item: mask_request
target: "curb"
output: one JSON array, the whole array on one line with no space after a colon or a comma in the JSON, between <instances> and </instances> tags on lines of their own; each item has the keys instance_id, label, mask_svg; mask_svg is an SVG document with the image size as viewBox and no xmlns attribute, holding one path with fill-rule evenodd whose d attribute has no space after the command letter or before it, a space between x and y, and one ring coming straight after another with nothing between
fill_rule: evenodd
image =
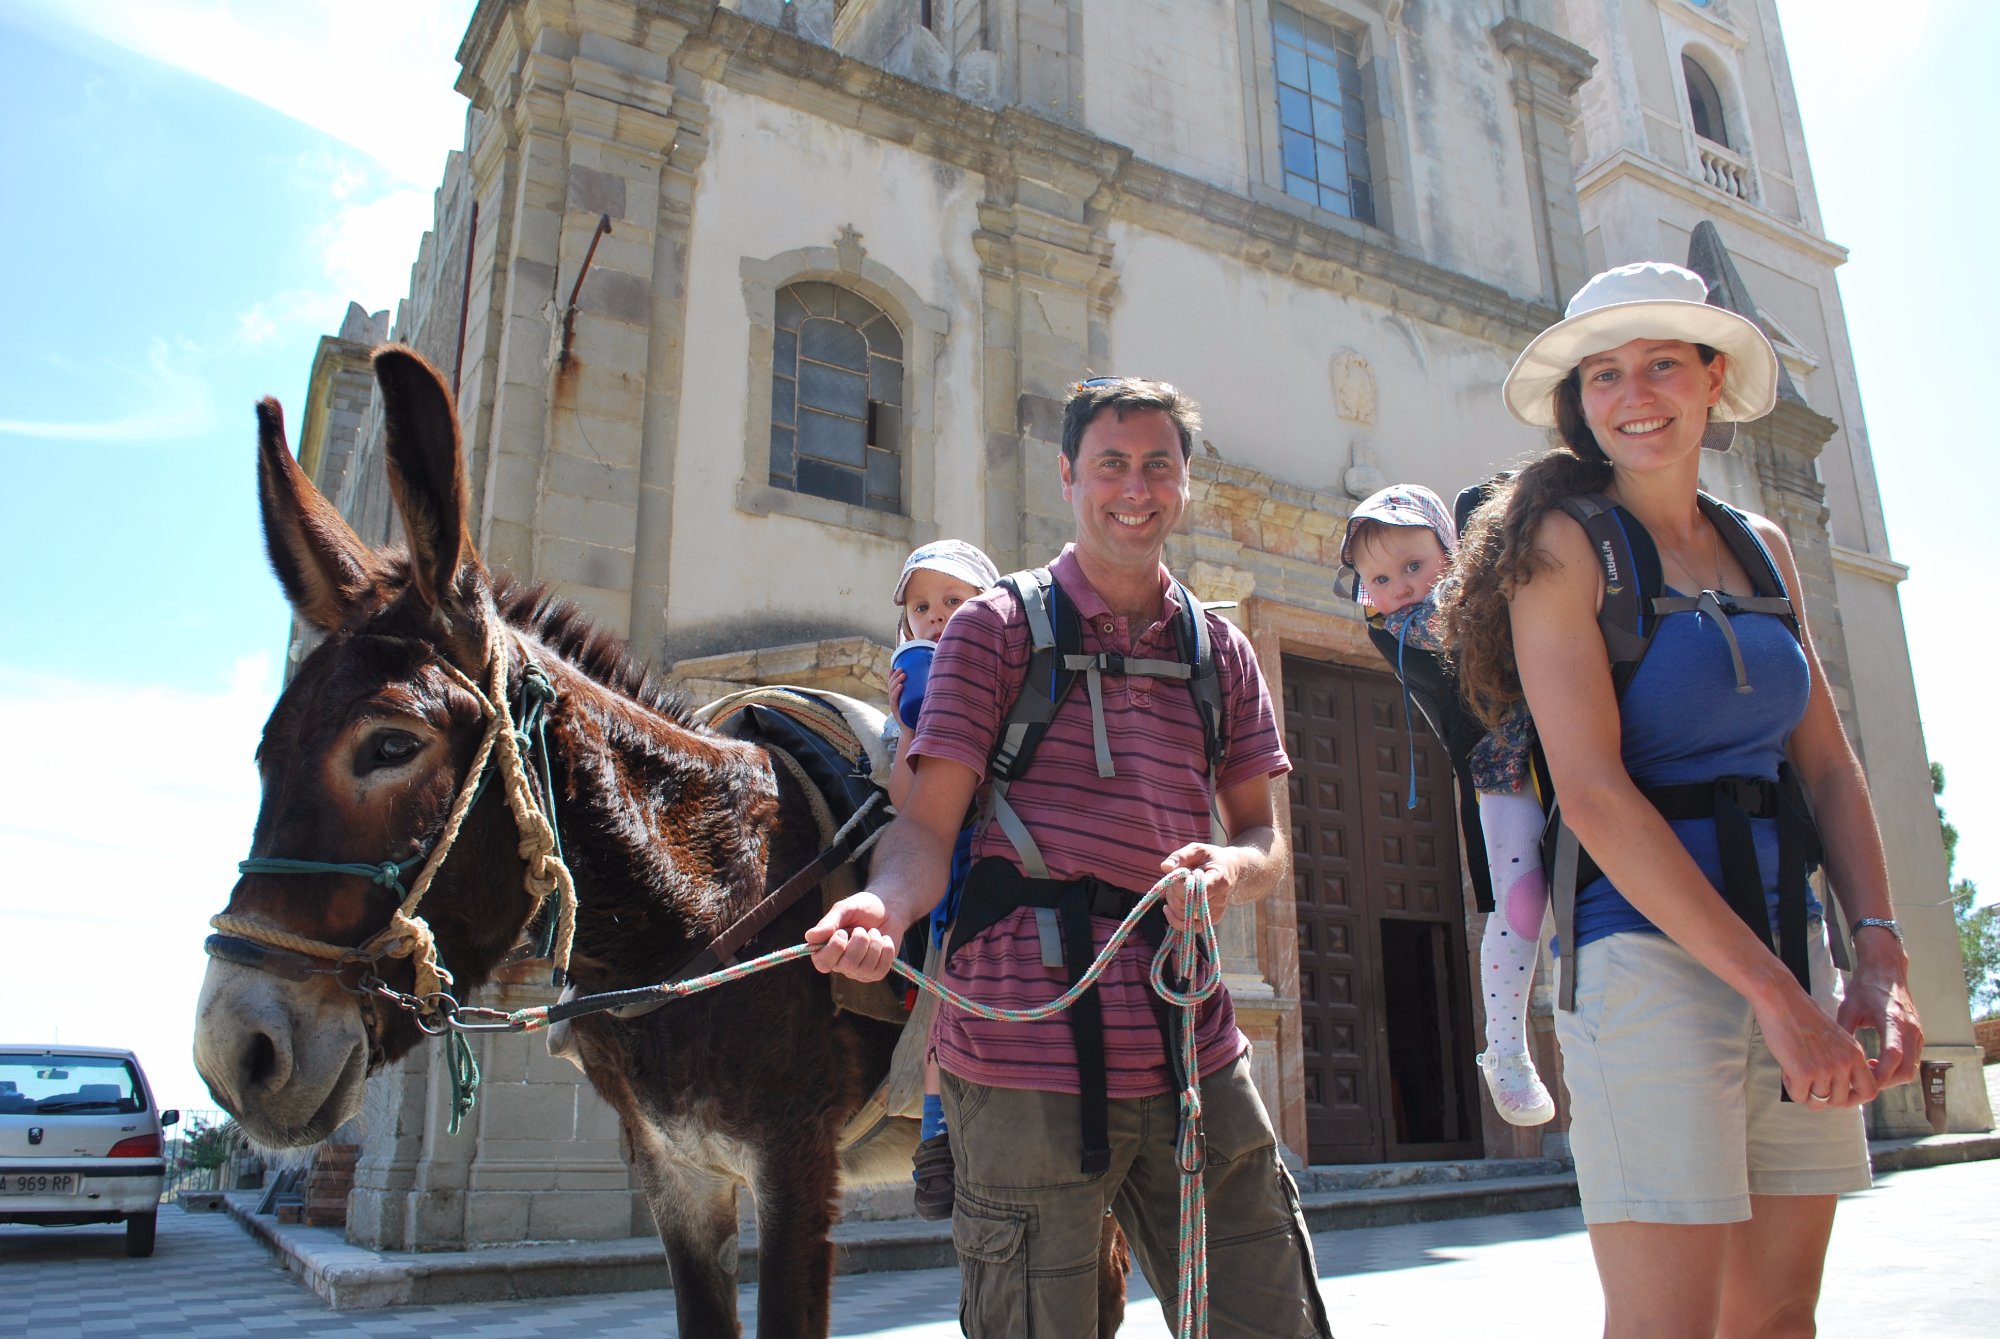
<instances>
[{"instance_id":1,"label":"curb","mask_svg":"<svg viewBox=\"0 0 2000 1339\"><path fill-rule=\"evenodd\" d=\"M285 1224L255 1212L257 1195L226 1195L221 1206L333 1310L343 1311L661 1289L673 1286L659 1241L650 1237L520 1244L468 1251L385 1252L349 1244L338 1229ZM1383 1185L1341 1185L1301 1193L1301 1210L1312 1232L1358 1229L1575 1206L1579 1199L1573 1171L1538 1162L1531 1172ZM836 1224L833 1235L837 1275L951 1267L956 1263L949 1225L912 1219L856 1220ZM2000 1132L1873 1141L1870 1158L1877 1175L2000 1157ZM740 1242L739 1281L753 1284L757 1271L755 1228L745 1227Z\"/></svg>"},{"instance_id":2,"label":"curb","mask_svg":"<svg viewBox=\"0 0 2000 1339\"><path fill-rule=\"evenodd\" d=\"M1872 1170L1878 1174L1942 1166L2000 1158L2000 1131L1981 1133L1933 1135L1917 1138L1875 1140L1869 1143Z\"/></svg>"}]
</instances>

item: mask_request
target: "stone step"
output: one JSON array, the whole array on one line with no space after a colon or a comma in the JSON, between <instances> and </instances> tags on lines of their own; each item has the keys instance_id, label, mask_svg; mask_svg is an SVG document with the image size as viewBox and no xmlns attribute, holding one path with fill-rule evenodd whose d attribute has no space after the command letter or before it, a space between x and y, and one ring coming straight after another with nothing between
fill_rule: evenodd
<instances>
[{"instance_id":1,"label":"stone step","mask_svg":"<svg viewBox=\"0 0 2000 1339\"><path fill-rule=\"evenodd\" d=\"M357 1310L671 1287L658 1241L650 1238L544 1243L456 1252L379 1252L348 1244L336 1230L283 1223L254 1212L255 1197L231 1196L228 1210L335 1310ZM1329 1189L1319 1181L1340 1182L1351 1169L1306 1169L1314 1188L1301 1194L1305 1216L1313 1231L1427 1221L1575 1204L1574 1176L1542 1169L1553 1164L1513 1162L1494 1175L1477 1175L1465 1164L1404 1164L1423 1171L1377 1172L1392 1183ZM834 1227L835 1272L846 1274L952 1267L956 1264L949 1225L907 1217L848 1218ZM740 1280L747 1284L757 1279L755 1226L745 1228L740 1241ZM892 1195L874 1205L880 1211L896 1201Z\"/></svg>"}]
</instances>

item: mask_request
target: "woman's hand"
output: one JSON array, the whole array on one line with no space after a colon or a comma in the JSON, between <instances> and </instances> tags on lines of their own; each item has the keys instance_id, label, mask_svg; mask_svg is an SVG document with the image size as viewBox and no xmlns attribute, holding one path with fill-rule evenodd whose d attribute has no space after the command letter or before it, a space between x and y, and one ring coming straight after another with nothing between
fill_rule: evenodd
<instances>
[{"instance_id":1,"label":"woman's hand","mask_svg":"<svg viewBox=\"0 0 2000 1339\"><path fill-rule=\"evenodd\" d=\"M1838 1017L1839 1024L1852 1034L1863 1028L1874 1028L1880 1041L1878 1058L1872 1063L1874 1081L1878 1090L1910 1082L1916 1077L1923 1044L1923 1029L1906 983L1907 959L1900 943L1884 930L1857 936L1854 941L1855 967L1849 979Z\"/></svg>"},{"instance_id":2,"label":"woman's hand","mask_svg":"<svg viewBox=\"0 0 2000 1339\"><path fill-rule=\"evenodd\" d=\"M1767 1045L1782 1068L1785 1086L1793 1100L1814 1109L1853 1107L1873 1099L1879 1087L1873 1066L1849 1029L1829 1016L1780 968L1769 989L1752 998L1752 1006Z\"/></svg>"}]
</instances>

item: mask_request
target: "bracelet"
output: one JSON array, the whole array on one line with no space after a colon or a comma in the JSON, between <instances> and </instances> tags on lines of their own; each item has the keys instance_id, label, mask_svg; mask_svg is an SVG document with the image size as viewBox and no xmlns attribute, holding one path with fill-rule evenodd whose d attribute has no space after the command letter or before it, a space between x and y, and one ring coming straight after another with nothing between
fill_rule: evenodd
<instances>
[{"instance_id":1,"label":"bracelet","mask_svg":"<svg viewBox=\"0 0 2000 1339\"><path fill-rule=\"evenodd\" d=\"M1863 928L1875 927L1887 930L1900 944L1904 942L1903 932L1897 920L1891 918L1865 917L1857 920L1852 925L1850 934Z\"/></svg>"}]
</instances>

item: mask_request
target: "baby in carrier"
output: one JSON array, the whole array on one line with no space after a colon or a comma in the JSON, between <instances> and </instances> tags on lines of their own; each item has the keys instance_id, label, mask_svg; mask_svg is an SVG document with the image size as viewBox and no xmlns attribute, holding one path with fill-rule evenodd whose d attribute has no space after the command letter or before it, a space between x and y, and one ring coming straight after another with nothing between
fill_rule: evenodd
<instances>
[{"instance_id":1,"label":"baby in carrier","mask_svg":"<svg viewBox=\"0 0 2000 1339\"><path fill-rule=\"evenodd\" d=\"M1539 933L1548 899L1539 848L1545 812L1529 781L1532 723L1519 703L1501 725L1480 735L1465 761L1478 799L1477 814L1491 876L1494 908L1487 921L1480 954L1487 1046L1477 1061L1499 1114L1513 1125L1534 1126L1552 1119L1555 1106L1527 1051L1527 1013ZM1403 650L1434 654L1444 652L1437 619L1439 585L1452 580L1449 570L1457 549L1457 526L1441 497L1420 485L1398 483L1369 496L1353 513L1340 555L1342 566L1356 571L1355 599L1369 609L1368 623L1395 640L1391 664L1404 679Z\"/></svg>"},{"instance_id":2,"label":"baby in carrier","mask_svg":"<svg viewBox=\"0 0 2000 1339\"><path fill-rule=\"evenodd\" d=\"M907 558L893 596L900 611L898 628L899 650L911 646L934 647L950 619L971 599L996 585L998 572L987 554L966 541L946 538L918 547ZM936 1221L952 1217L955 1166L941 1099L941 1082L934 1054L927 1047L920 1143L914 1155L915 1206L920 1217ZM948 892L931 913L930 941L942 947L956 912L970 863L974 825L969 820L959 834L950 867ZM914 732L921 707L923 679L927 679L928 657L921 661L926 673L914 684L899 653L898 664L887 677L892 720ZM898 746L886 788L893 804L905 803L915 779L906 748Z\"/></svg>"}]
</instances>

